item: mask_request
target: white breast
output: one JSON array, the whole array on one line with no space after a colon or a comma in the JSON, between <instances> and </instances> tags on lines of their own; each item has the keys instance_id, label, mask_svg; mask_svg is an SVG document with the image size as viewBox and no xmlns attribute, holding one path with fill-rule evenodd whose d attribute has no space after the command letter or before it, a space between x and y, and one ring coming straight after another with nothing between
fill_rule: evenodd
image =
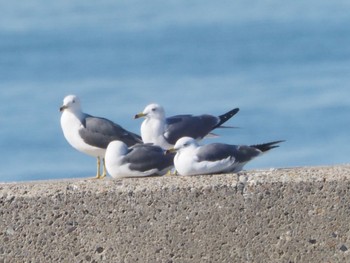
<instances>
[{"instance_id":1,"label":"white breast","mask_svg":"<svg viewBox=\"0 0 350 263\"><path fill-rule=\"evenodd\" d=\"M84 140L80 137L79 132L80 129L84 128L80 120L77 116L70 112L66 110L62 113L61 118L61 127L63 131L64 136L69 143L73 147L79 151L92 156L97 157L104 157L105 153L105 149L97 148L99 147L92 146L84 142Z\"/></svg>"},{"instance_id":2,"label":"white breast","mask_svg":"<svg viewBox=\"0 0 350 263\"><path fill-rule=\"evenodd\" d=\"M108 172L113 178L117 178L121 176L118 175L125 173L127 167L123 167L122 163L124 156L121 156L114 151L114 149L110 149L106 148L108 149L106 152L105 158L106 166Z\"/></svg>"},{"instance_id":3,"label":"white breast","mask_svg":"<svg viewBox=\"0 0 350 263\"><path fill-rule=\"evenodd\" d=\"M145 119L142 124L141 127L141 136L144 143L152 143L161 147L164 149L168 149L172 147L165 139L164 136L164 122L163 124L160 120L154 119Z\"/></svg>"},{"instance_id":4,"label":"white breast","mask_svg":"<svg viewBox=\"0 0 350 263\"><path fill-rule=\"evenodd\" d=\"M177 152L177 153L174 158L174 164L175 168L181 176L182 175L191 175L195 173L196 172L194 169L195 161L196 163L194 152L189 149L182 149L181 151Z\"/></svg>"}]
</instances>

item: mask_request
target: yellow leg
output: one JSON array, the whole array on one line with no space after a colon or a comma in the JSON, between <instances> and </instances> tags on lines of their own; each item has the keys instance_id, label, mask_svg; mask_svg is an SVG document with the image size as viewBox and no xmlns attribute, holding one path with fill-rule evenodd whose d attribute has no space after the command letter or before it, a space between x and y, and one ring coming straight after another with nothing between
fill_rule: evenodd
<instances>
[{"instance_id":1,"label":"yellow leg","mask_svg":"<svg viewBox=\"0 0 350 263\"><path fill-rule=\"evenodd\" d=\"M107 173L105 164L105 160L106 159L102 158L103 166L103 173L100 177L101 180L103 178L106 177Z\"/></svg>"},{"instance_id":2,"label":"yellow leg","mask_svg":"<svg viewBox=\"0 0 350 263\"><path fill-rule=\"evenodd\" d=\"M166 176L178 175L178 174L175 168L168 170L168 173L167 171Z\"/></svg>"},{"instance_id":3,"label":"yellow leg","mask_svg":"<svg viewBox=\"0 0 350 263\"><path fill-rule=\"evenodd\" d=\"M101 178L100 171L100 159L101 158L97 157L97 170L96 179L100 179Z\"/></svg>"}]
</instances>

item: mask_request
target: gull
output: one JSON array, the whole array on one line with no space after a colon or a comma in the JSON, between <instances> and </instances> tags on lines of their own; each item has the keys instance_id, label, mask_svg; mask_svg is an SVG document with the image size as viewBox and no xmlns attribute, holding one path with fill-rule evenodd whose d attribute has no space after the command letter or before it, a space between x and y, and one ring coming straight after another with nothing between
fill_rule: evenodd
<instances>
[{"instance_id":1,"label":"gull","mask_svg":"<svg viewBox=\"0 0 350 263\"><path fill-rule=\"evenodd\" d=\"M161 147L164 149L168 149L174 146L177 140L186 136L199 140L211 134L211 131L220 127L224 128L223 124L236 114L240 110L236 108L220 116L214 116L206 114L196 116L190 115L178 115L166 118L164 108L157 104L151 104L146 106L143 112L135 115L135 119L142 117L146 117L145 118L141 125L141 136L144 143L152 143Z\"/></svg>"},{"instance_id":2,"label":"gull","mask_svg":"<svg viewBox=\"0 0 350 263\"><path fill-rule=\"evenodd\" d=\"M175 154L168 156L161 147L148 144L137 144L129 148L126 144L117 140L110 143L109 144L106 151L105 160L108 173L114 178L136 177L140 177L166 174L169 170L173 168L173 159Z\"/></svg>"},{"instance_id":3,"label":"gull","mask_svg":"<svg viewBox=\"0 0 350 263\"><path fill-rule=\"evenodd\" d=\"M71 146L77 150L86 154L97 158L97 171L96 178L102 178L106 176L105 160L104 159L106 149L109 143L114 140L121 140L129 146L142 142L140 136L126 130L119 125L107 119L99 117L95 117L85 113L82 110L80 101L78 97L74 95L68 95L63 99L63 104L60 108L60 112L62 112L61 119L61 126L64 136ZM101 158L103 162L103 172L101 176L100 170Z\"/></svg>"},{"instance_id":4,"label":"gull","mask_svg":"<svg viewBox=\"0 0 350 263\"><path fill-rule=\"evenodd\" d=\"M262 144L247 146L249 145L232 145L220 143L214 143L200 146L197 141L189 137L183 137L176 142L175 146L166 152L176 152L174 159L175 170L181 175L196 175L205 174L228 173L235 173L241 171L246 163L268 151L279 146L276 144L283 142L282 140Z\"/></svg>"}]
</instances>

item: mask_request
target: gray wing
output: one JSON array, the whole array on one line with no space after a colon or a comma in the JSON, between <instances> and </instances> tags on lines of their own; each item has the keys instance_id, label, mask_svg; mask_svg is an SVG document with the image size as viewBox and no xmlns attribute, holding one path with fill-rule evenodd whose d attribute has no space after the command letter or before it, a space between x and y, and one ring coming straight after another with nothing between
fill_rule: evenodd
<instances>
[{"instance_id":1,"label":"gray wing","mask_svg":"<svg viewBox=\"0 0 350 263\"><path fill-rule=\"evenodd\" d=\"M205 114L205 115L196 116L190 115L178 115L170 117L166 119L167 126L166 130L165 135L166 140L171 144L175 144L177 140L181 138L186 136L191 137L195 139L201 139L207 135L218 125L220 121L219 117L214 116Z\"/></svg>"},{"instance_id":2,"label":"gray wing","mask_svg":"<svg viewBox=\"0 0 350 263\"><path fill-rule=\"evenodd\" d=\"M211 162L217 161L228 158L229 157L235 157L237 150L234 146L230 145L217 143L213 143L213 144L204 145L200 147L197 153L198 160L199 162L204 161L213 161Z\"/></svg>"},{"instance_id":3,"label":"gray wing","mask_svg":"<svg viewBox=\"0 0 350 263\"><path fill-rule=\"evenodd\" d=\"M85 120L84 118L83 124L84 128L80 129L79 133L82 138L86 143L96 147L106 149L109 143L114 140L118 140L122 141L129 146L142 142L141 137L138 135L128 131L123 128L119 125L114 123L108 119L90 116L91 115L86 115Z\"/></svg>"},{"instance_id":4,"label":"gray wing","mask_svg":"<svg viewBox=\"0 0 350 263\"><path fill-rule=\"evenodd\" d=\"M165 169L173 166L173 162L174 154L166 155L164 154L164 150L160 147L152 145L147 144L145 145L136 145L130 149L129 153L125 156L124 161L126 163L130 163L129 169L144 172L155 168L161 171Z\"/></svg>"},{"instance_id":5,"label":"gray wing","mask_svg":"<svg viewBox=\"0 0 350 263\"><path fill-rule=\"evenodd\" d=\"M253 147L247 146L240 146L216 143L205 145L200 147L197 155L199 161L216 161L224 159L230 157L234 158L237 162L241 163L245 163L262 153L261 151Z\"/></svg>"},{"instance_id":6,"label":"gray wing","mask_svg":"<svg viewBox=\"0 0 350 263\"><path fill-rule=\"evenodd\" d=\"M245 145L240 145L242 146L235 146L237 147L236 160L241 163L245 163L262 154L262 151L261 151L257 148Z\"/></svg>"}]
</instances>

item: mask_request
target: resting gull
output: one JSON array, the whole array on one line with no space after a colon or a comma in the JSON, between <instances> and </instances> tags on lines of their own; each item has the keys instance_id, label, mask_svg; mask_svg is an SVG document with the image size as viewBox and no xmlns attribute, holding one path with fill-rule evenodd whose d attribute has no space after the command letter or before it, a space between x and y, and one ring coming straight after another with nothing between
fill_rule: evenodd
<instances>
[{"instance_id":1,"label":"resting gull","mask_svg":"<svg viewBox=\"0 0 350 263\"><path fill-rule=\"evenodd\" d=\"M206 114L197 116L189 115L178 115L166 118L164 108L157 104L151 104L145 107L143 112L135 115L135 118L145 117L145 119L142 123L141 128L141 135L144 143L152 143L166 149L173 147L177 140L186 136L199 140L210 134L210 132L216 128L225 127L221 125L224 123L236 114L240 110L236 108L220 116L214 116Z\"/></svg>"},{"instance_id":2,"label":"resting gull","mask_svg":"<svg viewBox=\"0 0 350 263\"><path fill-rule=\"evenodd\" d=\"M232 145L219 143L215 143L199 146L198 142L192 138L188 137L183 137L176 142L174 148L168 150L167 152L176 152L174 163L176 171L181 175L192 175L207 174L224 173L239 172L247 162L274 148L279 147L277 144L284 141L277 141L256 145L246 146L248 145Z\"/></svg>"},{"instance_id":3,"label":"resting gull","mask_svg":"<svg viewBox=\"0 0 350 263\"><path fill-rule=\"evenodd\" d=\"M112 141L108 146L106 152L105 159L107 171L113 178L134 177L140 177L156 175L163 175L173 168L173 162L174 154L171 155L165 154L164 150L160 147L149 144L137 144L128 148L126 144L120 141Z\"/></svg>"},{"instance_id":4,"label":"resting gull","mask_svg":"<svg viewBox=\"0 0 350 263\"><path fill-rule=\"evenodd\" d=\"M106 176L105 162L104 158L107 146L112 141L117 140L121 140L129 146L142 142L140 136L126 130L119 125L107 119L93 116L82 112L80 101L78 97L74 95L67 95L63 101L63 105L59 108L62 113L61 118L61 125L65 138L71 145L73 147L79 151L97 158L97 171L96 178L102 178ZM100 173L100 158L103 162L103 174Z\"/></svg>"}]
</instances>

